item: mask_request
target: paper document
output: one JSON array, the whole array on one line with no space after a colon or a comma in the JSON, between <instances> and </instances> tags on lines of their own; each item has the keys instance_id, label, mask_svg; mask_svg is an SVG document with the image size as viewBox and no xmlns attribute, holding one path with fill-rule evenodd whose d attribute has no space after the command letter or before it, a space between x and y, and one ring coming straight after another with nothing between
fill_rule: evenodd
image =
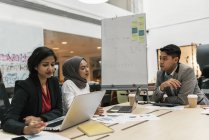
<instances>
[{"instance_id":1,"label":"paper document","mask_svg":"<svg viewBox=\"0 0 209 140\"><path fill-rule=\"evenodd\" d=\"M50 132L47 132L44 131L40 132L41 133L35 135L25 136L28 140L69 140L69 138L64 137L60 135Z\"/></svg>"},{"instance_id":2,"label":"paper document","mask_svg":"<svg viewBox=\"0 0 209 140\"><path fill-rule=\"evenodd\" d=\"M128 113L130 114L125 113L127 114L117 114L113 113L115 114L110 114L103 116L95 117L91 119L94 120L104 123L112 124L115 123L123 123L137 121L152 120L159 120L159 117L155 116L157 115L149 114L137 114L139 115L132 114Z\"/></svg>"},{"instance_id":3,"label":"paper document","mask_svg":"<svg viewBox=\"0 0 209 140\"><path fill-rule=\"evenodd\" d=\"M23 136L29 140L70 140L70 139L54 133L50 132L43 131L39 133L34 135L21 135ZM3 139L4 140L12 140L10 139L14 138L20 137L20 135L16 135L4 132L0 132L1 134L1 140Z\"/></svg>"},{"instance_id":4,"label":"paper document","mask_svg":"<svg viewBox=\"0 0 209 140\"><path fill-rule=\"evenodd\" d=\"M209 115L209 109L206 109L201 112L203 114Z\"/></svg>"},{"instance_id":5,"label":"paper document","mask_svg":"<svg viewBox=\"0 0 209 140\"><path fill-rule=\"evenodd\" d=\"M145 106L145 108L150 109L164 110L183 110L184 108L184 106L180 106L170 107L164 107L158 106L149 105Z\"/></svg>"}]
</instances>

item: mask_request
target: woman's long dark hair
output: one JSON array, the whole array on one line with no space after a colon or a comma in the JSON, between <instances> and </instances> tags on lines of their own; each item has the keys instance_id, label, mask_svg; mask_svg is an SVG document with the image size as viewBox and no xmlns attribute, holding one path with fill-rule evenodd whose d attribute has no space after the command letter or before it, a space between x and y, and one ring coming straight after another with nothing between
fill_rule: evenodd
<instances>
[{"instance_id":1,"label":"woman's long dark hair","mask_svg":"<svg viewBox=\"0 0 209 140\"><path fill-rule=\"evenodd\" d=\"M57 60L57 58L55 54L52 49L50 49L46 47L42 46L43 47L39 47L34 50L31 55L28 59L27 65L28 67L29 72L29 76L33 76L32 77L37 75L37 70L34 68L38 66L42 60L50 56L53 56L56 62Z\"/></svg>"}]
</instances>

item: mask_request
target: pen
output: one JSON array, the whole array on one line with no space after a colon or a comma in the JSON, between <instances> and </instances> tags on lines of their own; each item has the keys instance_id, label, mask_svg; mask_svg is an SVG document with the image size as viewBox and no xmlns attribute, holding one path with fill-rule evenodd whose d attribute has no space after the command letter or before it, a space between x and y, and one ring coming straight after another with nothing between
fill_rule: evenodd
<instances>
[{"instance_id":1,"label":"pen","mask_svg":"<svg viewBox=\"0 0 209 140\"><path fill-rule=\"evenodd\" d=\"M120 115L112 114L107 114L107 116L114 117L118 117Z\"/></svg>"},{"instance_id":2,"label":"pen","mask_svg":"<svg viewBox=\"0 0 209 140\"><path fill-rule=\"evenodd\" d=\"M136 116L129 116L129 118L136 118Z\"/></svg>"}]
</instances>

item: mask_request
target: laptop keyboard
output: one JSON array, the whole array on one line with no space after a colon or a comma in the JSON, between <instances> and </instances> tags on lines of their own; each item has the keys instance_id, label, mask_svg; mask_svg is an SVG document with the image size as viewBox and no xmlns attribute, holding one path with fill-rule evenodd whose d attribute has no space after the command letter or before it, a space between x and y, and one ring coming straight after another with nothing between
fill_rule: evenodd
<instances>
[{"instance_id":1,"label":"laptop keyboard","mask_svg":"<svg viewBox=\"0 0 209 140\"><path fill-rule=\"evenodd\" d=\"M131 112L132 110L132 106L122 106L119 110L118 112L124 113L122 112L126 113L127 112Z\"/></svg>"},{"instance_id":2,"label":"laptop keyboard","mask_svg":"<svg viewBox=\"0 0 209 140\"><path fill-rule=\"evenodd\" d=\"M48 125L46 126L49 127L54 127L58 126L62 124L63 120L61 120L56 122L55 122Z\"/></svg>"},{"instance_id":3,"label":"laptop keyboard","mask_svg":"<svg viewBox=\"0 0 209 140\"><path fill-rule=\"evenodd\" d=\"M111 113L131 113L132 111L132 106L115 106L111 108L106 112Z\"/></svg>"}]
</instances>

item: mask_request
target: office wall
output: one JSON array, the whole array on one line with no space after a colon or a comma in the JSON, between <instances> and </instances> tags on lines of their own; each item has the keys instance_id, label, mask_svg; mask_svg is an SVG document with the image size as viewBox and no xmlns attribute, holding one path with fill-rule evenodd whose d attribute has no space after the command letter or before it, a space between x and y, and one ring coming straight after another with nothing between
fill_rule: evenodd
<instances>
[{"instance_id":1,"label":"office wall","mask_svg":"<svg viewBox=\"0 0 209 140\"><path fill-rule=\"evenodd\" d=\"M66 11L76 13L80 15L84 15L88 17L91 17L97 19L109 18L123 16L128 15L132 15L133 13L123 9L119 8L120 7L124 7L120 4L125 5L126 1L130 1L131 0L115 0L118 1L117 4L113 3L114 5L106 3L96 4L86 4L81 2L77 0L39 0L38 4L39 3L43 3L42 4L51 6L56 8L60 8ZM109 1L110 3L113 1ZM118 6L115 6L116 4Z\"/></svg>"},{"instance_id":2,"label":"office wall","mask_svg":"<svg viewBox=\"0 0 209 140\"><path fill-rule=\"evenodd\" d=\"M147 35L148 57L148 64L149 82L155 82L156 78L157 66L157 56L156 49L160 48L168 44L173 43L182 46L191 44L192 42L205 44L209 44L209 37L208 39L209 33L209 0L174 0L157 0L159 1L153 0L144 0L144 11L146 14L147 24L147 28L149 32Z\"/></svg>"},{"instance_id":3,"label":"office wall","mask_svg":"<svg viewBox=\"0 0 209 140\"><path fill-rule=\"evenodd\" d=\"M77 34L81 35L94 37L96 38L100 38L101 34L101 27L98 25L87 23L82 22L71 19L52 15L40 12L38 12L22 8L5 4L0 3L0 13L4 13L5 14L0 14L0 19L2 20L6 20L22 24L25 24L40 27L44 29L52 30L57 31L69 33Z\"/></svg>"},{"instance_id":4,"label":"office wall","mask_svg":"<svg viewBox=\"0 0 209 140\"><path fill-rule=\"evenodd\" d=\"M101 38L101 26L99 25L94 24L72 19L39 12L34 11L23 8L18 7L0 3L0 13L4 13L5 14L0 14L0 19L4 20L8 20L13 22L17 22L23 24L28 24L40 27L44 29L52 30L57 31L68 33L76 34L86 36L98 38ZM81 3L76 0L52 0L54 1L49 0L46 0L42 1L32 1L34 2L54 8L78 14L97 19L109 18L119 16L132 14L132 13L114 6L109 4L104 3L106 4L90 5Z\"/></svg>"}]
</instances>

